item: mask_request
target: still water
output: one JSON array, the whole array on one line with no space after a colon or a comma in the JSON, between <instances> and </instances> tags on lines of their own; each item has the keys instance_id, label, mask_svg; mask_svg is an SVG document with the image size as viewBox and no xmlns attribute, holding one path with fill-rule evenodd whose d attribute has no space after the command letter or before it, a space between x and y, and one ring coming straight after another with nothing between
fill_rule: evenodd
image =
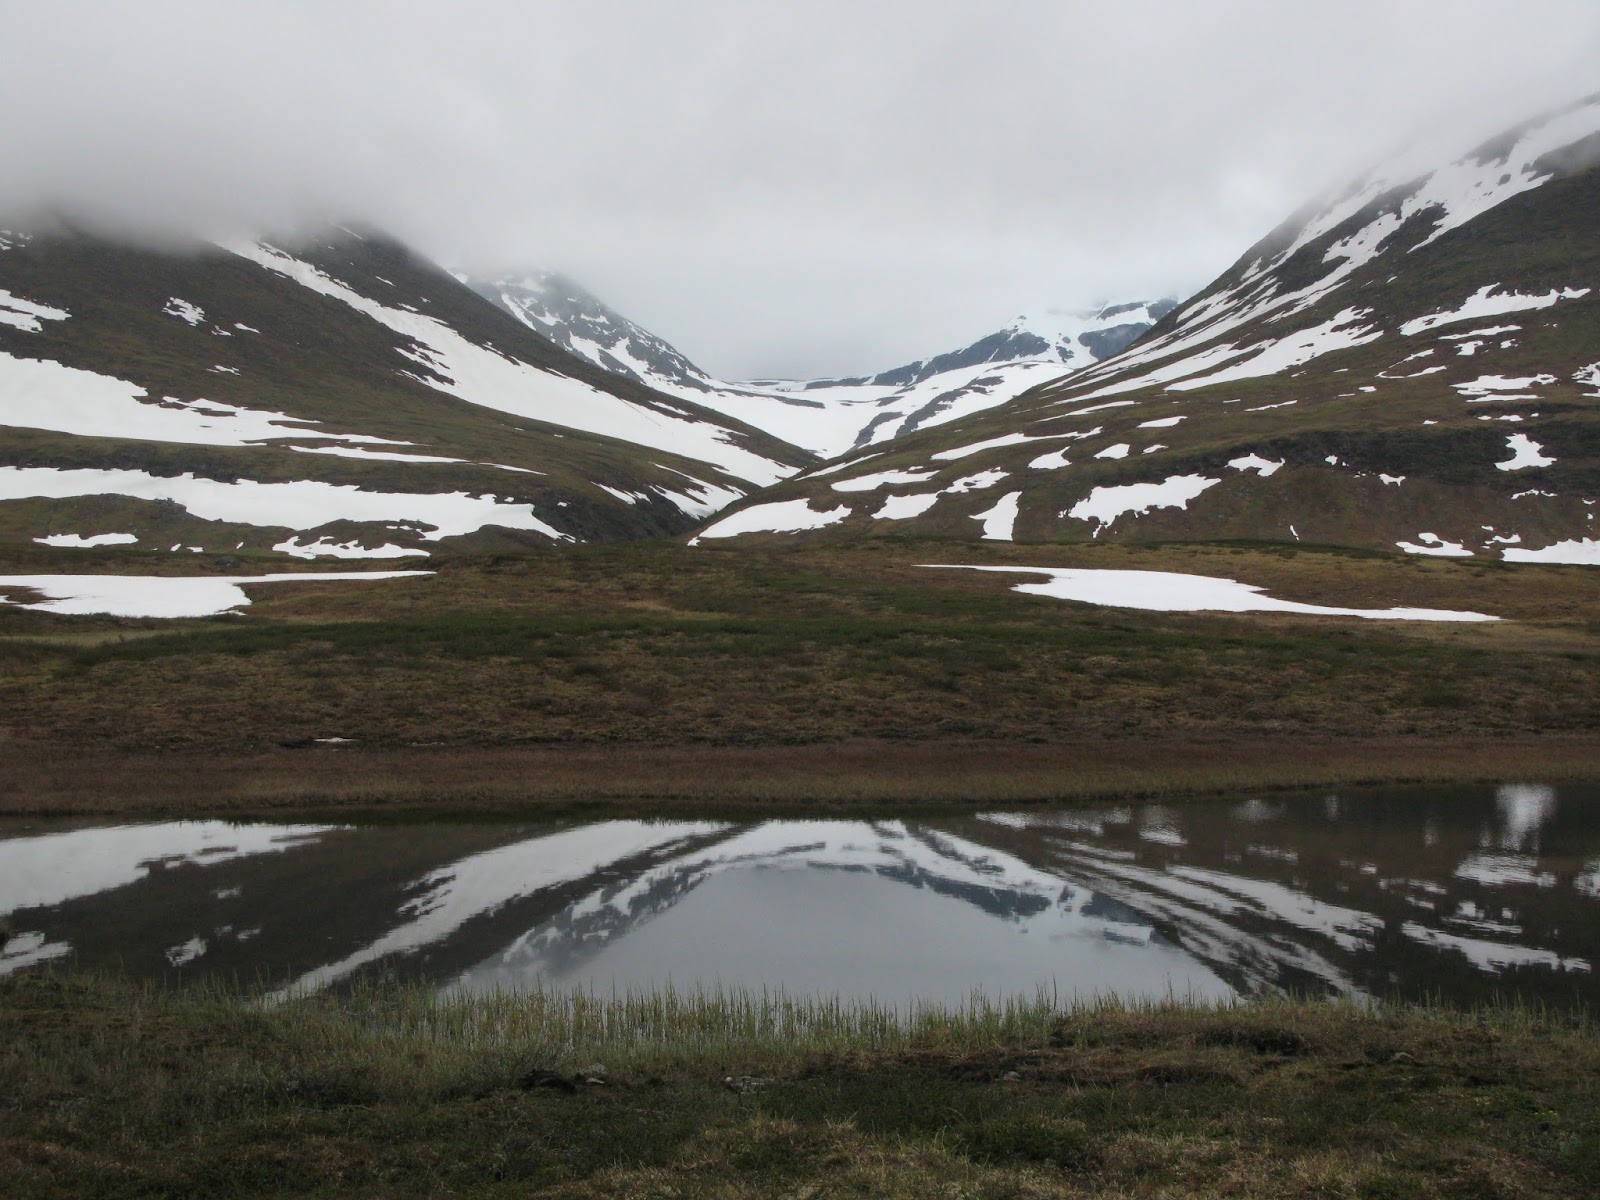
<instances>
[{"instance_id":1,"label":"still water","mask_svg":"<svg viewBox=\"0 0 1600 1200\"><path fill-rule=\"evenodd\" d=\"M280 826L195 822L112 826L0 824L0 906L14 932L0 953L0 974L55 964L112 967L137 976L197 980L214 974L267 987L333 987L373 974L478 990L543 985L589 989L742 986L903 1002L1050 990L1059 995L1227 997L1279 991L1474 1001L1502 994L1564 1005L1600 1002L1600 789L1522 785L1474 789L1372 791L1217 803L985 814L927 821L611 822L557 825Z\"/></svg>"}]
</instances>

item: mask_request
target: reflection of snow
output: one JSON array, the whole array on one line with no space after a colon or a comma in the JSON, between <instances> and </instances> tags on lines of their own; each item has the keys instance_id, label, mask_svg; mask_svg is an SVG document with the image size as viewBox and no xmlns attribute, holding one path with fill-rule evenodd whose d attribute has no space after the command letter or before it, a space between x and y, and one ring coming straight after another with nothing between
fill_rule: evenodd
<instances>
[{"instance_id":1,"label":"reflection of snow","mask_svg":"<svg viewBox=\"0 0 1600 1200\"><path fill-rule=\"evenodd\" d=\"M1600 857L1587 862L1581 872L1574 880L1574 886L1580 893L1600 899Z\"/></svg>"},{"instance_id":2,"label":"reflection of snow","mask_svg":"<svg viewBox=\"0 0 1600 1200\"><path fill-rule=\"evenodd\" d=\"M1580 958L1565 958L1551 951L1539 948L1519 946L1464 937L1428 928L1412 922L1405 922L1401 930L1404 935L1424 944L1462 954L1481 969L1494 973L1513 967L1533 966L1589 974L1591 967L1587 960Z\"/></svg>"},{"instance_id":3,"label":"reflection of snow","mask_svg":"<svg viewBox=\"0 0 1600 1200\"><path fill-rule=\"evenodd\" d=\"M1454 872L1456 878L1469 880L1488 886L1505 886L1522 885L1552 888L1556 882L1555 874L1537 869L1537 859L1530 855L1484 853L1471 856L1462 862Z\"/></svg>"},{"instance_id":4,"label":"reflection of snow","mask_svg":"<svg viewBox=\"0 0 1600 1200\"><path fill-rule=\"evenodd\" d=\"M179 968L198 958L207 951L207 942L198 936L194 936L184 943L171 947L165 951L165 957L171 966Z\"/></svg>"},{"instance_id":5,"label":"reflection of snow","mask_svg":"<svg viewBox=\"0 0 1600 1200\"><path fill-rule=\"evenodd\" d=\"M242 857L282 851L340 828L326 825L235 825L221 821L167 823L88 829L0 841L0 912L58 905L66 901L135 883L155 869L186 863L208 866Z\"/></svg>"},{"instance_id":6,"label":"reflection of snow","mask_svg":"<svg viewBox=\"0 0 1600 1200\"><path fill-rule=\"evenodd\" d=\"M525 841L475 855L434 871L417 882L422 892L400 910L406 920L382 937L341 960L316 969L301 977L287 991L322 987L388 955L412 952L448 937L471 919L491 913L513 900L584 878L607 866L642 853L662 850L694 837L714 833L725 827L717 823L612 821Z\"/></svg>"},{"instance_id":7,"label":"reflection of snow","mask_svg":"<svg viewBox=\"0 0 1600 1200\"><path fill-rule=\"evenodd\" d=\"M62 957L70 953L71 946L64 942L48 942L44 933L32 931L12 936L0 950L0 978L24 967Z\"/></svg>"}]
</instances>

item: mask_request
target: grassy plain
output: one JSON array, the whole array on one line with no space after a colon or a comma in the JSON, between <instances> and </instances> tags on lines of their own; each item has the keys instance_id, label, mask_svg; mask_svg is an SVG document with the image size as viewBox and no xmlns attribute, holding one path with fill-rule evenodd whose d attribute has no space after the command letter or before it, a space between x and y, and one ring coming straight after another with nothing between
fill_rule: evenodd
<instances>
[{"instance_id":1,"label":"grassy plain","mask_svg":"<svg viewBox=\"0 0 1600 1200\"><path fill-rule=\"evenodd\" d=\"M1177 1004L1059 1009L1045 999L895 1020L885 1011L744 995L442 999L428 993L384 989L263 1006L235 993L149 990L99 978L36 976L0 982L0 1175L15 1200L64 1197L393 1196L897 1196L1582 1197L1600 1176L1600 1037L1587 1021L1510 1008L1472 1013L1273 1002L1218 1009Z\"/></svg>"},{"instance_id":2,"label":"grassy plain","mask_svg":"<svg viewBox=\"0 0 1600 1200\"><path fill-rule=\"evenodd\" d=\"M298 807L513 809L556 804L852 805L1047 800L1331 783L1594 777L1600 748L1600 572L1244 544L1027 546L883 540L853 545L729 549L641 543L433 560L434 576L393 582L260 586L243 615L183 621L70 618L0 607L0 812L274 810ZM1013 593L1028 576L925 569L926 562L1166 569L1237 578L1285 598L1342 606L1460 608L1506 618L1485 624L1439 624L1296 615L1161 613L1102 608ZM93 552L13 550L3 570L250 571L258 565Z\"/></svg>"}]
</instances>

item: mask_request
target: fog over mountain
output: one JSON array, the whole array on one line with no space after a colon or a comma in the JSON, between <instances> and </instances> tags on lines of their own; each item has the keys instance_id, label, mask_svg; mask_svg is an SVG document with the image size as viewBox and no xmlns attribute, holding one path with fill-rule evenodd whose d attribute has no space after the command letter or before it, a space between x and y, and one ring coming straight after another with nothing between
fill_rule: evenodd
<instances>
[{"instance_id":1,"label":"fog over mountain","mask_svg":"<svg viewBox=\"0 0 1600 1200\"><path fill-rule=\"evenodd\" d=\"M1084 308L1131 296L1184 295L1211 278L1307 194L1338 184L1415 133L1468 144L1531 111L1600 88L1600 8L1585 0L1424 0L1298 5L1254 1L976 4L935 0L759 5L703 0L670 3L184 3L42 5L0 0L0 215L14 223L49 211L142 237L249 232L345 217L387 228L432 256L487 275L542 266L565 271L723 378L871 373L986 334L1027 309Z\"/></svg>"}]
</instances>

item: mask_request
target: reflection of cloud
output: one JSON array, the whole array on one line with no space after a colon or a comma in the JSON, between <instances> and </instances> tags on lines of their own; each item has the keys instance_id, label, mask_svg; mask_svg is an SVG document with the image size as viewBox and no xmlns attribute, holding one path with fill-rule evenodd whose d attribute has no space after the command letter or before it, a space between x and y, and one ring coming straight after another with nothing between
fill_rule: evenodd
<instances>
[{"instance_id":1,"label":"reflection of cloud","mask_svg":"<svg viewBox=\"0 0 1600 1200\"><path fill-rule=\"evenodd\" d=\"M559 973L670 908L709 878L738 869L862 871L959 900L1002 920L1018 921L1067 901L1060 878L1038 870L1016 858L967 840L897 822L783 821L759 825L707 847L648 868L627 882L599 888L512 944L486 967L500 977L530 977Z\"/></svg>"},{"instance_id":2,"label":"reflection of cloud","mask_svg":"<svg viewBox=\"0 0 1600 1200\"><path fill-rule=\"evenodd\" d=\"M1456 878L1473 881L1489 887L1508 886L1554 887L1556 880L1554 873L1538 869L1537 859L1530 855L1482 853L1470 856L1459 864L1454 873Z\"/></svg>"},{"instance_id":3,"label":"reflection of cloud","mask_svg":"<svg viewBox=\"0 0 1600 1200\"><path fill-rule=\"evenodd\" d=\"M1541 827L1556 815L1557 797L1554 789L1546 785L1514 784L1500 786L1496 792L1496 804L1501 818L1502 828L1499 843L1502 848L1514 850L1538 849L1538 837Z\"/></svg>"}]
</instances>

